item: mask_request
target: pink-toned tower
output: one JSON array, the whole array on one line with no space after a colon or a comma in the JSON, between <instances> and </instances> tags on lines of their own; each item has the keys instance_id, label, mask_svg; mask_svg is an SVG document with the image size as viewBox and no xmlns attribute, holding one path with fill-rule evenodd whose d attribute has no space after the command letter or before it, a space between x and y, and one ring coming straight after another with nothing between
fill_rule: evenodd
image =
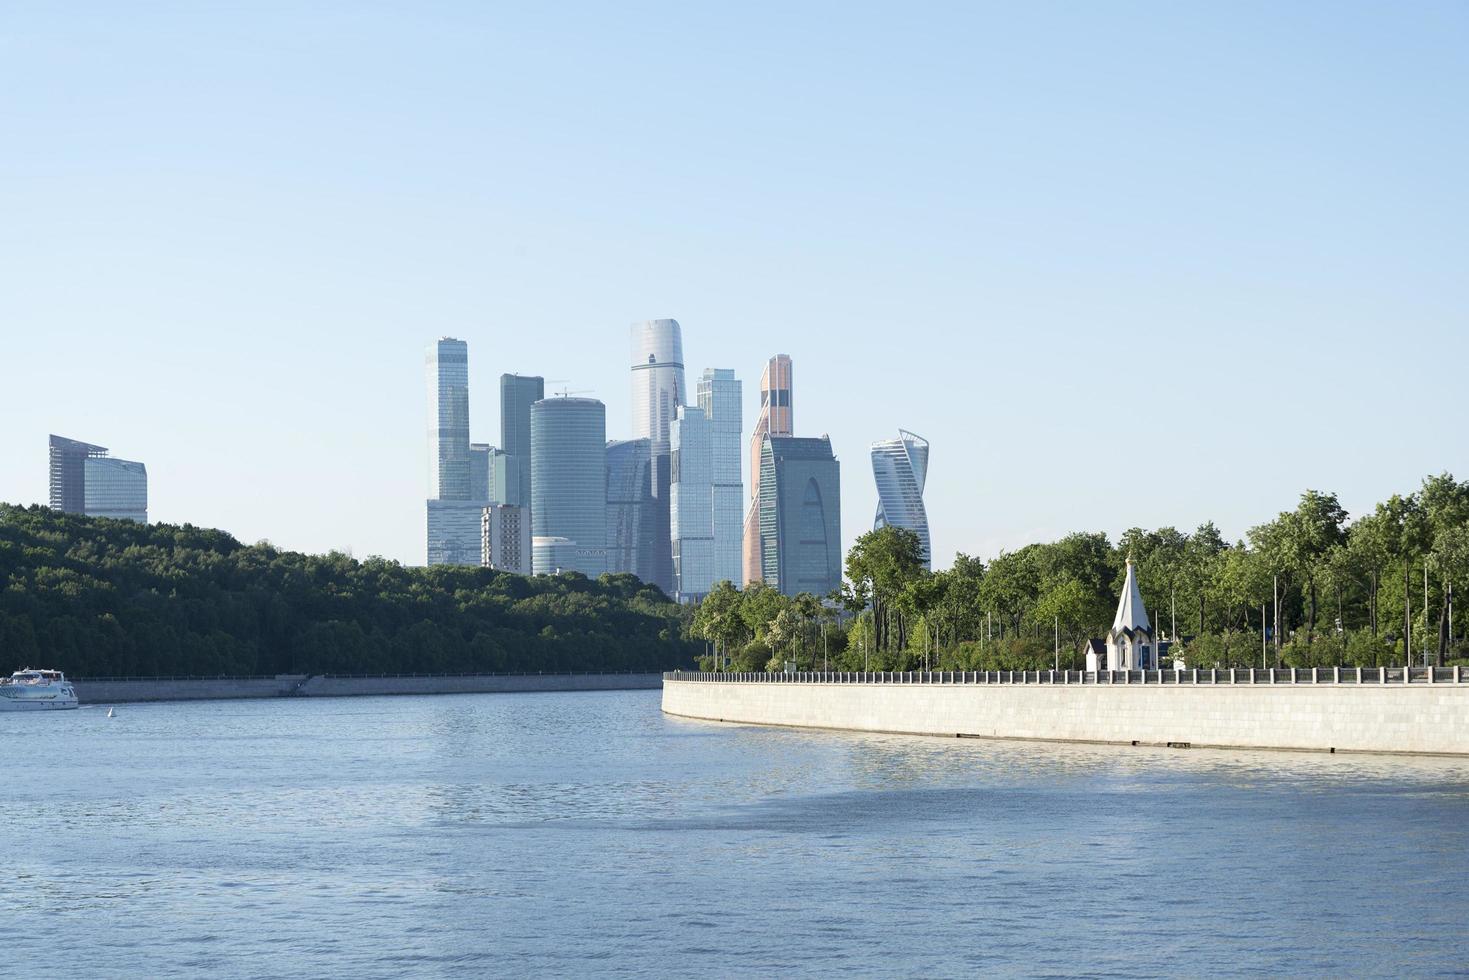
<instances>
[{"instance_id":1,"label":"pink-toned tower","mask_svg":"<svg viewBox=\"0 0 1469 980\"><path fill-rule=\"evenodd\" d=\"M745 584L763 580L759 508L761 451L765 435L788 436L793 435L792 412L792 360L787 354L778 354L770 359L761 377L761 404L750 443L751 466L750 501L744 526L743 559Z\"/></svg>"}]
</instances>

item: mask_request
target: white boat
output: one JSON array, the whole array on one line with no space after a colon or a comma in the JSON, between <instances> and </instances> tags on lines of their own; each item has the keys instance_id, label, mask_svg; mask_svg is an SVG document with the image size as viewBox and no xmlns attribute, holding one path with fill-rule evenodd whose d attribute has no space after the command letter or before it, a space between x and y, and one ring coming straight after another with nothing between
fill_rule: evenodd
<instances>
[{"instance_id":1,"label":"white boat","mask_svg":"<svg viewBox=\"0 0 1469 980\"><path fill-rule=\"evenodd\" d=\"M73 687L60 670L27 668L15 672L9 679L0 679L0 711L76 709L79 701Z\"/></svg>"}]
</instances>

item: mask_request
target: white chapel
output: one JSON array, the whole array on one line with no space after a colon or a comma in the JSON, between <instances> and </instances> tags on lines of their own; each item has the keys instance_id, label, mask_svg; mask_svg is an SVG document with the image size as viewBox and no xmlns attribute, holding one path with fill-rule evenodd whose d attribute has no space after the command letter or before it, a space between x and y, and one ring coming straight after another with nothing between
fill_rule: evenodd
<instances>
[{"instance_id":1,"label":"white chapel","mask_svg":"<svg viewBox=\"0 0 1469 980\"><path fill-rule=\"evenodd\" d=\"M1142 599L1133 562L1129 556L1126 566L1126 575L1113 624L1105 640L1105 664L1099 663L1100 644L1093 642L1087 649L1087 670L1094 671L1099 669L1118 670L1154 669L1158 665L1154 633Z\"/></svg>"}]
</instances>

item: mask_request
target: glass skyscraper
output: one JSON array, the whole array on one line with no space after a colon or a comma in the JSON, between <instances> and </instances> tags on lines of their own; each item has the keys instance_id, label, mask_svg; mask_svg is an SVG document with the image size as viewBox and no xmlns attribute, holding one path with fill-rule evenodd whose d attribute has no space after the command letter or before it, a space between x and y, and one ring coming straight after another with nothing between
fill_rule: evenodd
<instances>
[{"instance_id":1,"label":"glass skyscraper","mask_svg":"<svg viewBox=\"0 0 1469 980\"><path fill-rule=\"evenodd\" d=\"M712 427L703 410L697 407L680 407L671 429L671 448L670 531L676 600L690 601L706 595L712 588L714 581L714 536Z\"/></svg>"},{"instance_id":2,"label":"glass skyscraper","mask_svg":"<svg viewBox=\"0 0 1469 980\"><path fill-rule=\"evenodd\" d=\"M686 394L680 324L675 319L654 319L633 324L631 328L632 416L633 438L649 438L654 456L669 452L669 433L677 408L683 405Z\"/></svg>"},{"instance_id":3,"label":"glass skyscraper","mask_svg":"<svg viewBox=\"0 0 1469 980\"><path fill-rule=\"evenodd\" d=\"M761 379L761 405L750 442L751 472L750 502L745 521L742 554L744 563L743 578L746 584L761 580L763 576L762 538L759 509L761 478L761 462L765 435L790 436L793 432L793 417L792 360L787 354L777 354L769 360Z\"/></svg>"},{"instance_id":4,"label":"glass skyscraper","mask_svg":"<svg viewBox=\"0 0 1469 980\"><path fill-rule=\"evenodd\" d=\"M874 442L871 447L871 461L879 498L874 529L889 525L905 528L916 533L922 543L924 568L931 568L932 557L929 527L923 498L929 454L929 443L917 435L900 429L898 439Z\"/></svg>"},{"instance_id":5,"label":"glass skyscraper","mask_svg":"<svg viewBox=\"0 0 1469 980\"><path fill-rule=\"evenodd\" d=\"M742 384L729 369L706 369L697 386L697 404L709 421L712 466L713 552L712 582L730 581L737 585L743 584L742 565L744 498L741 458Z\"/></svg>"},{"instance_id":6,"label":"glass skyscraper","mask_svg":"<svg viewBox=\"0 0 1469 980\"><path fill-rule=\"evenodd\" d=\"M653 490L654 470L649 439L610 441L606 447L607 571L612 572L629 572L650 583L655 582L653 564L659 545L657 538L658 527Z\"/></svg>"},{"instance_id":7,"label":"glass skyscraper","mask_svg":"<svg viewBox=\"0 0 1469 980\"><path fill-rule=\"evenodd\" d=\"M506 456L503 462L505 473L504 480L507 496L502 502L529 506L531 501L531 406L544 398L544 378L537 376L524 376L513 374L502 374L500 378L501 438L500 448Z\"/></svg>"},{"instance_id":8,"label":"glass skyscraper","mask_svg":"<svg viewBox=\"0 0 1469 980\"><path fill-rule=\"evenodd\" d=\"M429 419L429 497L433 499L454 500L471 500L468 370L467 342L446 337L429 347L426 355Z\"/></svg>"},{"instance_id":9,"label":"glass skyscraper","mask_svg":"<svg viewBox=\"0 0 1469 980\"><path fill-rule=\"evenodd\" d=\"M147 522L148 486L146 467L142 463L110 457L107 448L54 435L49 436L49 501L52 508L66 513Z\"/></svg>"},{"instance_id":10,"label":"glass skyscraper","mask_svg":"<svg viewBox=\"0 0 1469 980\"><path fill-rule=\"evenodd\" d=\"M840 585L842 575L841 554L839 461L834 457L828 438L800 438L765 435L762 445L758 509L761 544L762 576L764 582L789 597L805 591L821 598Z\"/></svg>"},{"instance_id":11,"label":"glass skyscraper","mask_svg":"<svg viewBox=\"0 0 1469 980\"><path fill-rule=\"evenodd\" d=\"M426 564L480 564L480 512L486 500L476 494L487 493L487 456L484 452L472 453L470 444L467 342L446 337L431 345L425 353L428 397L429 491L426 512Z\"/></svg>"},{"instance_id":12,"label":"glass skyscraper","mask_svg":"<svg viewBox=\"0 0 1469 980\"><path fill-rule=\"evenodd\" d=\"M535 574L545 574L559 569L580 571L593 578L607 571L607 513L605 407L599 399L555 397L535 402L531 407L531 519ZM555 548L543 547L543 539L562 538Z\"/></svg>"}]
</instances>

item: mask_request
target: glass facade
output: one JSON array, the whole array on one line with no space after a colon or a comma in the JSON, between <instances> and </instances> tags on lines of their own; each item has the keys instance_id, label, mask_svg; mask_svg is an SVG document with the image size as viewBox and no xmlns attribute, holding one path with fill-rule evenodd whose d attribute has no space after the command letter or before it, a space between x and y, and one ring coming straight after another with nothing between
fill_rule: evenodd
<instances>
[{"instance_id":1,"label":"glass facade","mask_svg":"<svg viewBox=\"0 0 1469 980\"><path fill-rule=\"evenodd\" d=\"M428 565L481 565L483 504L468 500L439 500L431 499L426 502L427 524L426 533Z\"/></svg>"},{"instance_id":2,"label":"glass facade","mask_svg":"<svg viewBox=\"0 0 1469 980\"><path fill-rule=\"evenodd\" d=\"M770 359L761 377L761 405L750 443L751 465L751 482L749 508L746 514L742 549L744 583L761 580L763 576L762 535L759 510L762 455L765 435L790 436L793 432L792 360L788 355L778 354Z\"/></svg>"},{"instance_id":3,"label":"glass facade","mask_svg":"<svg viewBox=\"0 0 1469 980\"><path fill-rule=\"evenodd\" d=\"M470 451L467 343L453 338L443 338L427 349L426 358L429 418L429 498L447 500L471 500Z\"/></svg>"},{"instance_id":4,"label":"glass facade","mask_svg":"<svg viewBox=\"0 0 1469 980\"><path fill-rule=\"evenodd\" d=\"M104 456L108 450L104 447L94 445L51 434L49 438L49 506L64 513L85 514L85 463L88 458Z\"/></svg>"},{"instance_id":5,"label":"glass facade","mask_svg":"<svg viewBox=\"0 0 1469 980\"><path fill-rule=\"evenodd\" d=\"M634 438L648 438L651 442L653 455L669 452L670 430L677 408L683 405L686 394L680 324L674 319L654 319L631 325L632 419Z\"/></svg>"},{"instance_id":6,"label":"glass facade","mask_svg":"<svg viewBox=\"0 0 1469 980\"><path fill-rule=\"evenodd\" d=\"M653 493L654 468L652 463L650 439L636 439L609 442L606 448L607 571L632 573L646 582L655 582L654 558L658 550L656 504Z\"/></svg>"},{"instance_id":7,"label":"glass facade","mask_svg":"<svg viewBox=\"0 0 1469 980\"><path fill-rule=\"evenodd\" d=\"M568 543L559 550L533 546L535 574L551 573L557 568L580 571L593 578L607 571L607 512L605 406L593 398L555 397L535 402L531 409L531 522L533 538L564 538Z\"/></svg>"},{"instance_id":8,"label":"glass facade","mask_svg":"<svg viewBox=\"0 0 1469 980\"><path fill-rule=\"evenodd\" d=\"M84 511L89 516L130 520L147 524L148 486L146 469L143 463L107 457L88 457L84 463L85 484L84 491Z\"/></svg>"},{"instance_id":9,"label":"glass facade","mask_svg":"<svg viewBox=\"0 0 1469 980\"><path fill-rule=\"evenodd\" d=\"M762 444L759 497L757 507L761 541L762 577L767 584L790 597L806 591L820 598L841 585L839 464L827 439L766 436Z\"/></svg>"},{"instance_id":10,"label":"glass facade","mask_svg":"<svg viewBox=\"0 0 1469 980\"><path fill-rule=\"evenodd\" d=\"M874 529L889 525L905 528L916 533L921 541L925 568L931 568L932 557L929 527L923 498L930 447L927 441L910 432L899 430L899 438L876 442L871 445L871 461L879 499Z\"/></svg>"},{"instance_id":11,"label":"glass facade","mask_svg":"<svg viewBox=\"0 0 1469 980\"><path fill-rule=\"evenodd\" d=\"M500 448L505 455L504 465L505 475L504 483L506 496L497 499L507 503L529 506L531 501L531 405L545 398L543 377L503 374L500 379L501 435Z\"/></svg>"},{"instance_id":12,"label":"glass facade","mask_svg":"<svg viewBox=\"0 0 1469 980\"><path fill-rule=\"evenodd\" d=\"M743 520L745 507L741 459L742 384L729 369L706 369L697 385L697 403L710 423L712 474L713 539L714 543L712 581L716 584L725 580L742 585Z\"/></svg>"},{"instance_id":13,"label":"glass facade","mask_svg":"<svg viewBox=\"0 0 1469 980\"><path fill-rule=\"evenodd\" d=\"M714 580L714 540L712 426L700 407L680 407L671 429L670 480L670 528L675 598L687 602L711 592Z\"/></svg>"}]
</instances>

